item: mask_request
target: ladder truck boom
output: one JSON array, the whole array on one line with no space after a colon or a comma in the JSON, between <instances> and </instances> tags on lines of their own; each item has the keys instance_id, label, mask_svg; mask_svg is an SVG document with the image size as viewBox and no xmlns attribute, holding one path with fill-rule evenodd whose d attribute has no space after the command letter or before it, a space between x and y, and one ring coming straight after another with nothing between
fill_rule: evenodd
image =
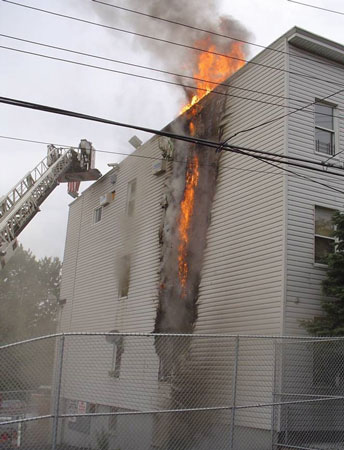
<instances>
[{"instance_id":1,"label":"ladder truck boom","mask_svg":"<svg viewBox=\"0 0 344 450\"><path fill-rule=\"evenodd\" d=\"M101 176L100 172L94 168L94 149L91 143L85 140L82 140L77 150L70 148L58 148L52 145L48 145L48 152L46 157L32 170L27 174L4 196L0 200L0 256L1 268L5 266L17 247L17 237L39 211L40 206L60 182L77 183L81 181L95 180Z\"/></svg>"}]
</instances>

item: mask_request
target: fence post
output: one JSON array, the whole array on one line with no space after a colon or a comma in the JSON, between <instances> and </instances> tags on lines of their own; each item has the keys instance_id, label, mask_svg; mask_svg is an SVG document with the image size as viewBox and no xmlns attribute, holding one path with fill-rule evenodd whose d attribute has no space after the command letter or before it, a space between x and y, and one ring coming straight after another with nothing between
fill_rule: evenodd
<instances>
[{"instance_id":1,"label":"fence post","mask_svg":"<svg viewBox=\"0 0 344 450\"><path fill-rule=\"evenodd\" d=\"M51 445L52 450L56 450L57 442L57 438L59 418L60 399L62 378L63 362L64 346L65 338L64 334L62 334L59 341L58 345L57 354L57 359L56 376L54 384L53 418L52 437L52 447Z\"/></svg>"},{"instance_id":2,"label":"fence post","mask_svg":"<svg viewBox=\"0 0 344 450\"><path fill-rule=\"evenodd\" d=\"M277 399L276 387L277 377L276 379L277 373L276 375L277 369L277 344L275 339L273 339L273 367L272 388L272 403L275 403L276 397ZM273 450L275 445L275 429L276 423L275 418L277 406L272 406L271 415L271 449Z\"/></svg>"},{"instance_id":3,"label":"fence post","mask_svg":"<svg viewBox=\"0 0 344 450\"><path fill-rule=\"evenodd\" d=\"M235 417L236 402L237 386L237 375L238 369L239 347L239 335L237 335L235 341L235 347L234 362L233 369L232 392L232 411L230 429L230 445L228 449L233 450L234 440Z\"/></svg>"}]
</instances>

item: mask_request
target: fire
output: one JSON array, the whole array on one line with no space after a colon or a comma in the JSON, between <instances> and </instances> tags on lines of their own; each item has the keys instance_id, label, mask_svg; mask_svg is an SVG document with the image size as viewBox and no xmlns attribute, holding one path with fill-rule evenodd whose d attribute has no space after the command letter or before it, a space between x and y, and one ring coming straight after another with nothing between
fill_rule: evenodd
<instances>
[{"instance_id":1,"label":"fire","mask_svg":"<svg viewBox=\"0 0 344 450\"><path fill-rule=\"evenodd\" d=\"M190 135L193 136L195 135L195 126L193 122L191 121L189 124Z\"/></svg>"},{"instance_id":2,"label":"fire","mask_svg":"<svg viewBox=\"0 0 344 450\"><path fill-rule=\"evenodd\" d=\"M204 48L207 52L201 52L198 59L197 70L193 75L197 86L196 92L192 97L190 102L182 108L180 114L182 114L189 109L215 88L217 84L221 83L238 70L245 64L244 61L228 58L210 53L209 52L221 53L211 41L211 37L195 43L197 47ZM246 57L243 49L243 45L239 42L235 42L231 44L229 51L226 54L233 57L243 59Z\"/></svg>"},{"instance_id":3,"label":"fire","mask_svg":"<svg viewBox=\"0 0 344 450\"><path fill-rule=\"evenodd\" d=\"M181 209L178 227L180 240L178 251L178 268L179 278L182 289L182 296L184 296L185 292L188 273L187 252L189 240L189 230L194 209L195 199L195 188L197 187L199 179L199 160L197 155L194 155L193 159L188 164L186 176L186 181L184 193L184 197L181 203Z\"/></svg>"}]
</instances>

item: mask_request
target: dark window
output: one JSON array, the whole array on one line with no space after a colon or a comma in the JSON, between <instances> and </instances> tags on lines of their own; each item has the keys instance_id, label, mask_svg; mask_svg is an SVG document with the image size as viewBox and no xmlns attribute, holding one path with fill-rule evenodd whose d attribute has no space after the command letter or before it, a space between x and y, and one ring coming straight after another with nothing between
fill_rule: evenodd
<instances>
[{"instance_id":1,"label":"dark window","mask_svg":"<svg viewBox=\"0 0 344 450\"><path fill-rule=\"evenodd\" d=\"M137 185L136 180L136 178L128 183L127 196L127 203L126 207L127 215L129 216L133 216L134 214L135 209L136 189Z\"/></svg>"},{"instance_id":2,"label":"dark window","mask_svg":"<svg viewBox=\"0 0 344 450\"><path fill-rule=\"evenodd\" d=\"M315 150L318 152L330 155L332 155L335 153L334 140L334 122L333 115L334 107L328 105L323 103L315 103Z\"/></svg>"},{"instance_id":3,"label":"dark window","mask_svg":"<svg viewBox=\"0 0 344 450\"><path fill-rule=\"evenodd\" d=\"M94 223L100 222L102 217L102 207L99 207L94 210Z\"/></svg>"},{"instance_id":4,"label":"dark window","mask_svg":"<svg viewBox=\"0 0 344 450\"><path fill-rule=\"evenodd\" d=\"M124 349L123 337L121 336L114 342L113 347L112 368L108 375L110 375L115 378L119 378L120 376L121 364L122 356Z\"/></svg>"},{"instance_id":5,"label":"dark window","mask_svg":"<svg viewBox=\"0 0 344 450\"><path fill-rule=\"evenodd\" d=\"M125 255L127 256L123 256L120 260L119 275L119 297L127 297L129 292L130 274L130 259L129 255Z\"/></svg>"},{"instance_id":6,"label":"dark window","mask_svg":"<svg viewBox=\"0 0 344 450\"><path fill-rule=\"evenodd\" d=\"M173 373L173 367L171 359L167 359L163 360L160 356L159 365L158 380L167 382L171 380Z\"/></svg>"},{"instance_id":7,"label":"dark window","mask_svg":"<svg viewBox=\"0 0 344 450\"><path fill-rule=\"evenodd\" d=\"M335 248L334 227L332 219L334 211L330 209L317 206L315 206L315 248L314 257L316 263L321 263L326 264L328 254L333 252Z\"/></svg>"}]
</instances>

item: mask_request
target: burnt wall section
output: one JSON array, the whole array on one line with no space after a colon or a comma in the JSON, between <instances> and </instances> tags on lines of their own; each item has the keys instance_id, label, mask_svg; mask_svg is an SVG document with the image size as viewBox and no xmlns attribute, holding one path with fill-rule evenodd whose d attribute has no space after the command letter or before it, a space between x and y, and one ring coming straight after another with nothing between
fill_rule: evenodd
<instances>
[{"instance_id":1,"label":"burnt wall section","mask_svg":"<svg viewBox=\"0 0 344 450\"><path fill-rule=\"evenodd\" d=\"M173 167L166 188L167 203L160 235L161 253L159 299L154 331L156 333L192 333L197 317L197 309L198 293L208 226L210 222L212 204L216 188L216 182L220 155L212 148L176 141L174 145ZM217 141L219 137L219 125L224 109L224 97L212 96L212 98L206 98L169 126L169 131L188 135L191 121L194 126L196 136ZM198 161L198 181L194 195L194 206L188 233L189 240L186 252L186 260L188 267L188 274L185 289L182 289L178 275L178 254L180 239L178 226L180 215L180 207L184 194L187 171L192 169L192 162L196 154ZM178 361L188 351L188 347L182 348L159 343L159 338L156 338L156 348L166 377L177 371Z\"/></svg>"}]
</instances>

